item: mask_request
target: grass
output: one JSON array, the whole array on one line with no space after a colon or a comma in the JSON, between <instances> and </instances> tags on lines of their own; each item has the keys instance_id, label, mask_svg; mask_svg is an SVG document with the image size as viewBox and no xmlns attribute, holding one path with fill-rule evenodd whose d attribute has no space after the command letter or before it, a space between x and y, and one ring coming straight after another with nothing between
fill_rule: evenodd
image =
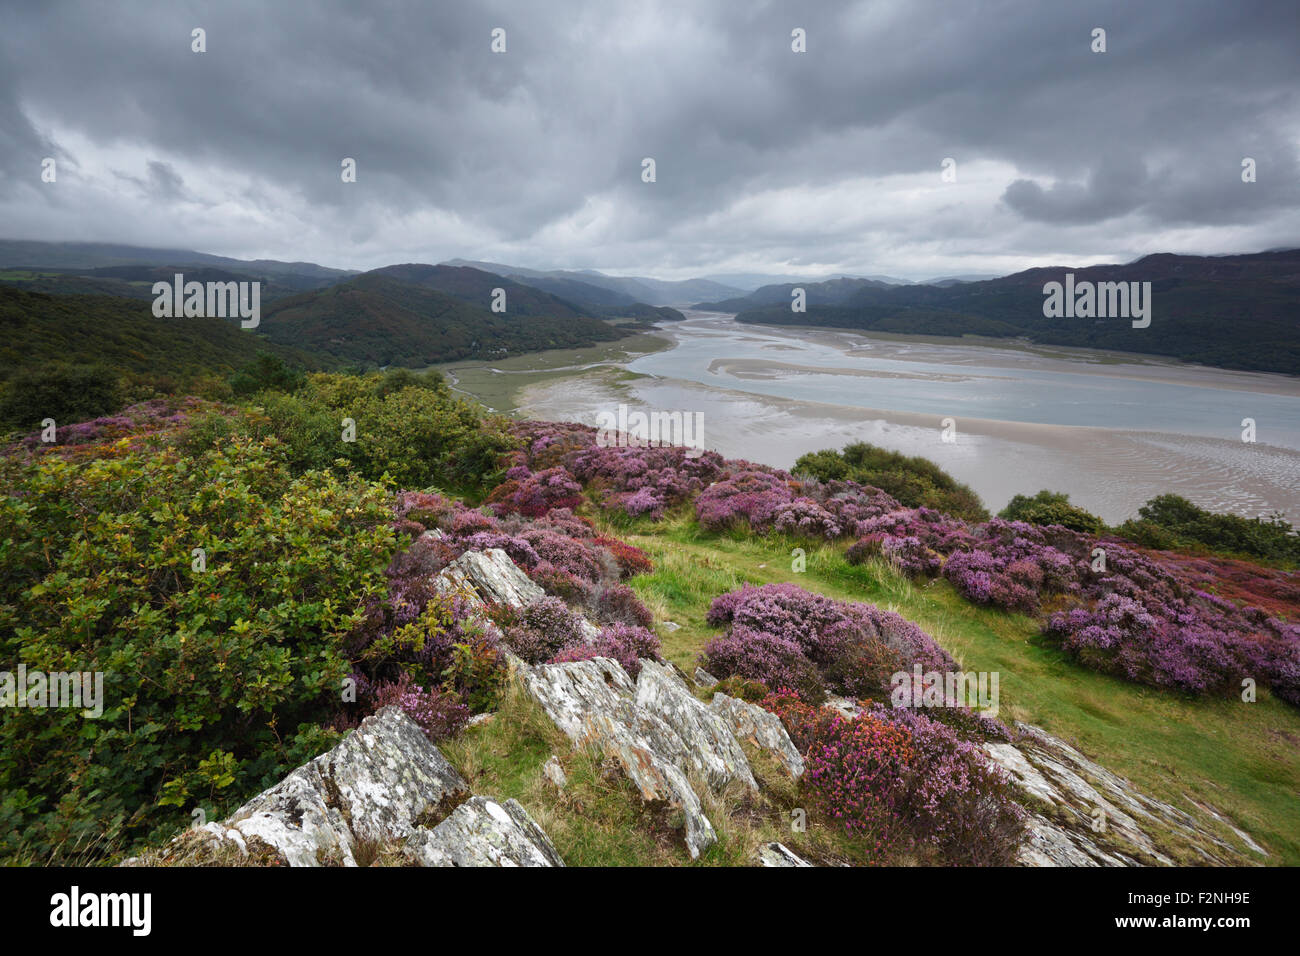
<instances>
[{"instance_id":1,"label":"grass","mask_svg":"<svg viewBox=\"0 0 1300 956\"><path fill-rule=\"evenodd\" d=\"M578 349L558 349L511 356L488 362L473 360L431 366L447 375L456 390L473 398L490 410L508 415L517 413L520 392L527 387L595 370L617 377L637 377L618 367L636 357L667 348L671 343L668 339L648 333L637 333L615 341Z\"/></svg>"},{"instance_id":2,"label":"grass","mask_svg":"<svg viewBox=\"0 0 1300 956\"><path fill-rule=\"evenodd\" d=\"M917 586L880 561L854 567L842 559L843 545L809 543L779 536L713 535L702 532L687 514L676 514L655 526L623 527L616 532L651 555L656 571L632 580L632 586L659 617L679 624L681 629L662 635L665 656L691 674L702 646L717 633L704 620L712 598L745 583L791 582L836 599L870 602L899 613L928 631L966 670L1000 673L1000 718L1033 723L1062 738L1147 793L1204 818L1188 801L1188 795L1229 817L1272 854L1267 862L1300 865L1300 816L1296 810L1296 794L1300 792L1300 712L1260 691L1257 703L1188 697L1130 683L1078 667L1042 637L1033 618L969 605L943 579ZM803 548L805 571L795 571L796 548Z\"/></svg>"}]
</instances>

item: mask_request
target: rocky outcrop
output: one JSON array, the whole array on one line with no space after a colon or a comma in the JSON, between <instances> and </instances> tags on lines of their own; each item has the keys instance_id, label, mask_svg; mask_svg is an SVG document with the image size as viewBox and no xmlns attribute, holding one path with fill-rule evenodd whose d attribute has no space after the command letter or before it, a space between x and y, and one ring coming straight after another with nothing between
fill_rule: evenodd
<instances>
[{"instance_id":1,"label":"rocky outcrop","mask_svg":"<svg viewBox=\"0 0 1300 956\"><path fill-rule=\"evenodd\" d=\"M557 867L565 865L548 837L516 800L508 799L501 804L487 797L476 796L459 805L448 817L432 829L420 827L406 841L403 851L408 858L419 865L430 867Z\"/></svg>"},{"instance_id":2,"label":"rocky outcrop","mask_svg":"<svg viewBox=\"0 0 1300 956\"><path fill-rule=\"evenodd\" d=\"M447 566L434 578L434 585L440 591L457 593L484 611L488 605L503 605L519 608L543 597L546 592L523 573L503 549L490 549L485 551L468 551Z\"/></svg>"},{"instance_id":3,"label":"rocky outcrop","mask_svg":"<svg viewBox=\"0 0 1300 956\"><path fill-rule=\"evenodd\" d=\"M1032 725L1017 722L1015 743L985 743L984 749L1032 799L1027 838L1019 862L1033 866L1095 866L1176 865L1169 853L1180 843L1208 864L1229 865L1242 863L1238 851L1189 813L1140 792L1128 781L1082 755L1069 744Z\"/></svg>"},{"instance_id":4,"label":"rocky outcrop","mask_svg":"<svg viewBox=\"0 0 1300 956\"><path fill-rule=\"evenodd\" d=\"M406 714L392 705L367 718L335 748L293 771L280 783L253 798L222 823L210 823L201 830L202 839L233 844L245 857L255 840L290 866L356 865L365 863L382 848L401 844L408 859L426 865L554 866L563 864L548 838L517 803L471 796L468 784Z\"/></svg>"},{"instance_id":5,"label":"rocky outcrop","mask_svg":"<svg viewBox=\"0 0 1300 956\"><path fill-rule=\"evenodd\" d=\"M812 865L801 858L788 848L779 842L773 842L762 845L757 852L758 865L762 867L811 867Z\"/></svg>"},{"instance_id":6,"label":"rocky outcrop","mask_svg":"<svg viewBox=\"0 0 1300 956\"><path fill-rule=\"evenodd\" d=\"M754 704L716 692L710 705L725 719L737 737L758 748L771 751L784 766L792 777L798 778L804 772L804 762L777 715Z\"/></svg>"},{"instance_id":7,"label":"rocky outcrop","mask_svg":"<svg viewBox=\"0 0 1300 956\"><path fill-rule=\"evenodd\" d=\"M422 818L445 813L469 795L469 786L411 719L396 707L387 707L367 719L335 748L293 771L280 783L250 800L223 823L223 831L234 830L246 838L256 837L275 849L292 866L312 866L335 861L356 866L356 848L363 843L379 843L407 837Z\"/></svg>"},{"instance_id":8,"label":"rocky outcrop","mask_svg":"<svg viewBox=\"0 0 1300 956\"><path fill-rule=\"evenodd\" d=\"M682 767L668 755L683 755L687 744L657 715L638 713L635 705L636 687L618 662L605 658L596 658L584 661L530 667L518 661L514 668L528 694L538 701L554 723L569 737L576 747L593 747L618 766L638 790L643 801L652 807L666 807L682 813L687 848L693 859L716 841L716 834Z\"/></svg>"},{"instance_id":9,"label":"rocky outcrop","mask_svg":"<svg viewBox=\"0 0 1300 956\"><path fill-rule=\"evenodd\" d=\"M731 783L738 783L750 790L758 789L746 756L730 725L720 714L704 704L691 693L684 682L669 666L653 660L643 659L637 681L634 709L639 721L649 714L661 718L675 733L660 737L664 750L676 765L703 777L714 792L720 792ZM679 740L682 746L680 751L673 749Z\"/></svg>"}]
</instances>

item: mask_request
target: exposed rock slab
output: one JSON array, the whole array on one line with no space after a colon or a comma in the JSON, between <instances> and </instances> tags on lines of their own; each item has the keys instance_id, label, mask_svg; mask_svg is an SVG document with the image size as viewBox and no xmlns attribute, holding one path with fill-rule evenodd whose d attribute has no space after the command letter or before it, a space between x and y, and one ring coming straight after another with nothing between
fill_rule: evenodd
<instances>
[{"instance_id":1,"label":"exposed rock slab","mask_svg":"<svg viewBox=\"0 0 1300 956\"><path fill-rule=\"evenodd\" d=\"M668 666L649 659L642 659L634 704L638 719L649 713L657 716L675 732L672 736L681 740L683 747L680 753L673 753L673 762L684 769L692 770L702 775L713 790L719 792L731 783L740 783L752 791L758 789L746 756L728 721L691 694L684 681ZM676 742L669 737L662 741L667 747Z\"/></svg>"},{"instance_id":2,"label":"exposed rock slab","mask_svg":"<svg viewBox=\"0 0 1300 956\"><path fill-rule=\"evenodd\" d=\"M716 841L716 834L683 770L667 754L680 755L687 749L680 737L656 714L638 713L635 705L636 687L618 662L604 657L583 661L530 667L518 661L514 667L527 692L538 701L554 723L578 746L591 746L619 765L648 805L669 807L683 812L686 844L692 859Z\"/></svg>"},{"instance_id":3,"label":"exposed rock slab","mask_svg":"<svg viewBox=\"0 0 1300 956\"><path fill-rule=\"evenodd\" d=\"M809 867L813 866L779 842L773 842L760 846L757 855L759 865L763 867Z\"/></svg>"},{"instance_id":4,"label":"exposed rock slab","mask_svg":"<svg viewBox=\"0 0 1300 956\"><path fill-rule=\"evenodd\" d=\"M501 802L476 795L460 805L443 821L431 829L423 827L417 828L404 844L403 853L420 865L430 867L557 867L565 865L549 838L519 803L511 798Z\"/></svg>"},{"instance_id":5,"label":"exposed rock slab","mask_svg":"<svg viewBox=\"0 0 1300 956\"><path fill-rule=\"evenodd\" d=\"M467 551L437 574L434 583L440 592L450 591L489 605L502 605L519 608L543 597L545 591L527 576L502 549L495 548L482 551Z\"/></svg>"},{"instance_id":6,"label":"exposed rock slab","mask_svg":"<svg viewBox=\"0 0 1300 956\"><path fill-rule=\"evenodd\" d=\"M804 761L777 715L754 704L718 692L712 699L711 706L728 724L738 738L756 747L773 752L793 778L799 778L804 772Z\"/></svg>"},{"instance_id":7,"label":"exposed rock slab","mask_svg":"<svg viewBox=\"0 0 1300 956\"><path fill-rule=\"evenodd\" d=\"M1139 791L1133 784L1086 757L1069 744L1035 726L1017 722L1015 743L985 743L984 750L1023 790L1051 808L1051 819L1039 812L1031 813L1028 838L1019 858L1025 865L1175 865L1168 853L1170 836L1184 838L1205 862L1219 865L1239 862L1237 852L1190 814ZM1219 853L1208 852L1200 844L1210 843Z\"/></svg>"},{"instance_id":8,"label":"exposed rock slab","mask_svg":"<svg viewBox=\"0 0 1300 956\"><path fill-rule=\"evenodd\" d=\"M330 860L355 867L357 845L363 841L385 842L408 837L422 819L443 814L469 795L469 786L411 719L393 705L365 719L358 728L331 750L290 773L284 780L250 800L221 824L223 838L232 829L246 838L257 837L271 846L292 866L315 866Z\"/></svg>"}]
</instances>

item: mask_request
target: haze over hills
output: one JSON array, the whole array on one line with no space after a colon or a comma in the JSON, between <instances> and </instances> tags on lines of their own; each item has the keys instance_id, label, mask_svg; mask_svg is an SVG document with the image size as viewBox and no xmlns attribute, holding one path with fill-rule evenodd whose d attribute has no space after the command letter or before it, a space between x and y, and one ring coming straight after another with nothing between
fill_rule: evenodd
<instances>
[{"instance_id":1,"label":"haze over hills","mask_svg":"<svg viewBox=\"0 0 1300 956\"><path fill-rule=\"evenodd\" d=\"M555 270L542 272L491 262L454 259L444 264L456 266L469 266L500 275L533 279L559 279L575 281L622 294L635 301L657 306L682 306L708 298L718 298L735 295L743 290L706 279L695 279L676 281L661 280L642 276L611 276L592 270L573 271Z\"/></svg>"}]
</instances>

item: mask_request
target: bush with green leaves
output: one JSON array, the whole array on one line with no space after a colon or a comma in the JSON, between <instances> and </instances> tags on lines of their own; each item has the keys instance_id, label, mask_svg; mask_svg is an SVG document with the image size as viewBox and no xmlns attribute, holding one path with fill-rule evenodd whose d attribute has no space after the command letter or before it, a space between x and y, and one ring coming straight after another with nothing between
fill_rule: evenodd
<instances>
[{"instance_id":1,"label":"bush with green leaves","mask_svg":"<svg viewBox=\"0 0 1300 956\"><path fill-rule=\"evenodd\" d=\"M794 473L810 475L824 482L847 480L881 489L909 507L927 507L970 521L982 521L990 517L973 490L953 478L929 460L883 449L865 442L848 444L842 451L828 449L803 455L795 463Z\"/></svg>"},{"instance_id":2,"label":"bush with green leaves","mask_svg":"<svg viewBox=\"0 0 1300 956\"><path fill-rule=\"evenodd\" d=\"M53 365L38 369L24 369L17 372L4 383L0 395L0 424L25 430L38 428L44 419L51 418L61 426L114 412L127 403L117 373L104 365L78 364L74 365Z\"/></svg>"},{"instance_id":3,"label":"bush with green leaves","mask_svg":"<svg viewBox=\"0 0 1300 956\"><path fill-rule=\"evenodd\" d=\"M1175 494L1165 494L1153 498L1140 508L1138 519L1127 521L1117 529L1121 535L1147 547L1167 550L1180 548L1209 551L1230 556L1243 555L1267 560L1288 566L1300 565L1300 536L1280 512L1267 517L1246 518L1235 515L1210 512Z\"/></svg>"},{"instance_id":4,"label":"bush with green leaves","mask_svg":"<svg viewBox=\"0 0 1300 956\"><path fill-rule=\"evenodd\" d=\"M7 670L104 673L103 713L95 720L76 710L7 707L0 712L0 858L66 862L100 857L144 841L156 841L188 823L197 807L213 817L267 786L338 739L324 728L343 709L341 687L350 670L342 642L359 623L363 602L384 589L383 571L396 547L387 489L357 477L317 471L295 477L267 440L236 436L194 455L166 446L76 461L54 454L0 459L0 481L6 492L0 511L0 659Z\"/></svg>"},{"instance_id":5,"label":"bush with green leaves","mask_svg":"<svg viewBox=\"0 0 1300 956\"><path fill-rule=\"evenodd\" d=\"M1098 534L1105 530L1105 524L1100 518L1069 502L1068 495L1044 489L1032 496L1016 494L998 516L1009 521L1021 521L1041 526L1060 525L1083 534Z\"/></svg>"}]
</instances>

